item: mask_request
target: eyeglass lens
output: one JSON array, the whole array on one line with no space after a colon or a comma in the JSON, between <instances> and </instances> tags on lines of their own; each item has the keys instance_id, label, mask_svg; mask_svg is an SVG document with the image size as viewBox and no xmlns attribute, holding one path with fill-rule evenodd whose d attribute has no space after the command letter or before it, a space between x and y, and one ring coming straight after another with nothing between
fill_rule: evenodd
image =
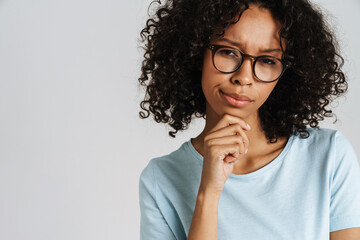
<instances>
[{"instance_id":1,"label":"eyeglass lens","mask_svg":"<svg viewBox=\"0 0 360 240\"><path fill-rule=\"evenodd\" d=\"M281 61L274 57L269 56L265 56L256 59L254 63L254 73L256 77L263 81L272 81L278 78L281 74L283 70L283 66ZM240 52L233 49L223 47L225 48L219 48L215 53L214 57L214 61L215 67L219 70L223 72L228 73L235 71L242 63L244 59Z\"/></svg>"}]
</instances>

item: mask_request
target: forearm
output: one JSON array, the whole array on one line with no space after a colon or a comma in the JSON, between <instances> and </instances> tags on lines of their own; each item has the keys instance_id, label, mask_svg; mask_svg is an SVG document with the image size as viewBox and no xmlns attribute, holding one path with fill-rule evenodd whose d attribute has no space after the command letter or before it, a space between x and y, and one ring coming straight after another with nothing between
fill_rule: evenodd
<instances>
[{"instance_id":1,"label":"forearm","mask_svg":"<svg viewBox=\"0 0 360 240\"><path fill-rule=\"evenodd\" d=\"M218 209L220 194L212 194L201 191L199 191L196 202L195 210L193 216L188 236L188 240L200 240L204 239L209 240L218 240Z\"/></svg>"}]
</instances>

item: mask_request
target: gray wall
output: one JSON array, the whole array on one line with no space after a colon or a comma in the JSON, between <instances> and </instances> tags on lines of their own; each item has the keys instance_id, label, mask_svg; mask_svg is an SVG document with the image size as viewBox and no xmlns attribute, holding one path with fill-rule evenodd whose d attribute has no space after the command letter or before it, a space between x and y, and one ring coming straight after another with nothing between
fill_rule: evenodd
<instances>
[{"instance_id":1,"label":"gray wall","mask_svg":"<svg viewBox=\"0 0 360 240\"><path fill-rule=\"evenodd\" d=\"M152 157L166 154L178 147L182 142L199 133L203 125L201 120L195 121L190 128L175 139L168 137L168 129L149 119L141 121L138 117L139 103L144 92L136 86L140 68L141 52L137 45L138 34L146 19L146 11L150 0L115 1L109 0L96 1L92 0L47 0L19 1L0 0L0 239L23 240L135 239L139 238L138 178L141 171ZM345 69L349 78L350 86L348 95L338 103L337 113L341 121L333 125L329 120L324 126L341 130L350 140L359 155L360 115L359 107L360 95L360 51L359 40L360 4L358 0L349 0L342 2L335 0L317 0L333 16L329 18L338 31L346 61Z\"/></svg>"}]
</instances>

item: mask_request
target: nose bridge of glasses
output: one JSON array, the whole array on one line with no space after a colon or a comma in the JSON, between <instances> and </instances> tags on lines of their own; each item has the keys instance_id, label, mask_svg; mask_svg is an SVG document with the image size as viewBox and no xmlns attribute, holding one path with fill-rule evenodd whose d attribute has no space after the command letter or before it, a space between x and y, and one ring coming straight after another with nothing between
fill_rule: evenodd
<instances>
[{"instance_id":1,"label":"nose bridge of glasses","mask_svg":"<svg viewBox=\"0 0 360 240\"><path fill-rule=\"evenodd\" d=\"M239 51L241 54L243 59L242 60L243 63L246 59L247 58L251 60L252 65L253 65L257 58L258 57L248 54L247 54L243 52Z\"/></svg>"},{"instance_id":2,"label":"nose bridge of glasses","mask_svg":"<svg viewBox=\"0 0 360 240\"><path fill-rule=\"evenodd\" d=\"M240 80L242 84L248 84L252 81L254 74L254 70L253 66L254 66L255 57L244 53L242 52L240 52L242 57L235 71L234 70L234 74L233 78L238 78L239 82ZM248 59L249 61L249 62L247 61ZM237 76L237 77L235 76L236 74Z\"/></svg>"},{"instance_id":3,"label":"nose bridge of glasses","mask_svg":"<svg viewBox=\"0 0 360 240\"><path fill-rule=\"evenodd\" d=\"M256 57L245 53L240 51L239 51L241 55L241 59L239 63L238 70L243 67L243 66L246 61L246 59L249 59L250 61L250 68L252 69L254 66L255 60L256 62Z\"/></svg>"}]
</instances>

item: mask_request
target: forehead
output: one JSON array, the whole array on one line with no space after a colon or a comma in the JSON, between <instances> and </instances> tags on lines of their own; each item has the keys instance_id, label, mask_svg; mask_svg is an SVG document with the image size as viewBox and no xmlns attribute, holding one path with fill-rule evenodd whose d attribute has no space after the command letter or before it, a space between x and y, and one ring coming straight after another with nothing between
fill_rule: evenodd
<instances>
[{"instance_id":1,"label":"forehead","mask_svg":"<svg viewBox=\"0 0 360 240\"><path fill-rule=\"evenodd\" d=\"M250 5L249 9L245 10L242 15L240 19L237 23L230 25L226 30L223 37L231 40L238 43L242 49L242 50L250 52L256 52L260 49L276 48L280 48L280 39L279 32L281 28L280 22L276 20L268 9L260 8L255 5Z\"/></svg>"}]
</instances>

